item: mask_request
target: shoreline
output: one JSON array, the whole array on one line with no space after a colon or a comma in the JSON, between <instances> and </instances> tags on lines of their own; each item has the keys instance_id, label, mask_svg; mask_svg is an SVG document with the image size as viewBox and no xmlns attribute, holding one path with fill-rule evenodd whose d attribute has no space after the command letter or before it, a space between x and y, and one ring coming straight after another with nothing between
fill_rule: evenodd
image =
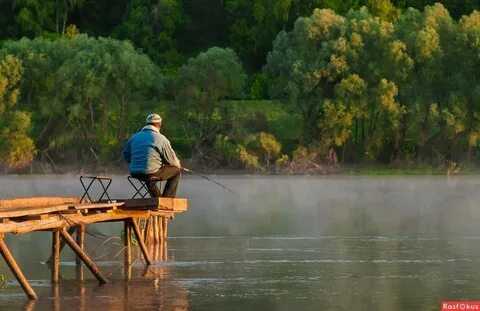
<instances>
[{"instance_id":1,"label":"shoreline","mask_svg":"<svg viewBox=\"0 0 480 311\"><path fill-rule=\"evenodd\" d=\"M297 172L279 171L255 171L244 169L217 169L197 168L193 167L194 174L184 173L184 175L191 176L198 174L209 175L230 176L232 175L243 176L422 176L461 176L480 175L480 167L469 166L463 167L459 167L453 170L443 167L417 166L396 167L377 165L346 165L333 168L327 168L322 171L301 171ZM66 165L64 166L58 166L54 169L49 168L47 169L29 168L19 171L0 171L0 176L23 176L76 175L129 175L127 167L120 167L116 166L108 167L104 167L100 169L92 167L86 167L76 168Z\"/></svg>"}]
</instances>

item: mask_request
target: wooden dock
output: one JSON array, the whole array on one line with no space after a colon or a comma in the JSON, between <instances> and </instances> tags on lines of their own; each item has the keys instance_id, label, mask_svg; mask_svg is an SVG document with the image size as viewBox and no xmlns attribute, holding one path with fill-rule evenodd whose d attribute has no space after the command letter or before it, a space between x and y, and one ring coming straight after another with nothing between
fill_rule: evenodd
<instances>
[{"instance_id":1,"label":"wooden dock","mask_svg":"<svg viewBox=\"0 0 480 311\"><path fill-rule=\"evenodd\" d=\"M60 274L60 257L62 246L67 245L73 250L77 257L77 268L81 268L82 263L88 268L101 284L108 282L98 266L87 253L84 246L86 227L90 224L106 222L124 222L125 267L129 269L131 262L132 235L135 239L148 266L152 263L152 257L147 248L147 244L154 243L162 244L167 239L168 231L168 222L174 218L176 214L184 212L188 209L188 203L186 199L176 198L150 198L102 201L93 203L83 202L80 198L70 197L37 197L33 198L24 198L0 200L0 251L7 264L27 295L31 299L37 299L37 295L29 283L4 240L6 234L23 234L42 231L52 231L52 254L49 260L52 272L52 283L58 283Z\"/></svg>"}]
</instances>

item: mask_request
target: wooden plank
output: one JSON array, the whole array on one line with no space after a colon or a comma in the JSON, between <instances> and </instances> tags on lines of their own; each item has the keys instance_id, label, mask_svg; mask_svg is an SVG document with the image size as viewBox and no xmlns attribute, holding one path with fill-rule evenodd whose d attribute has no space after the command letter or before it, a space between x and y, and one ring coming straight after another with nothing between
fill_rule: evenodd
<instances>
[{"instance_id":1,"label":"wooden plank","mask_svg":"<svg viewBox=\"0 0 480 311\"><path fill-rule=\"evenodd\" d=\"M65 211L69 209L69 205L52 205L54 206L32 207L18 207L3 209L0 210L0 218L12 218L17 217L37 215L50 213L55 212Z\"/></svg>"},{"instance_id":2,"label":"wooden plank","mask_svg":"<svg viewBox=\"0 0 480 311\"><path fill-rule=\"evenodd\" d=\"M71 204L75 204L80 202L80 197L29 197L25 198L4 199L0 200L0 209L7 208L33 207L45 206L58 205Z\"/></svg>"},{"instance_id":3,"label":"wooden plank","mask_svg":"<svg viewBox=\"0 0 480 311\"><path fill-rule=\"evenodd\" d=\"M94 203L76 204L71 206L72 209L81 210L97 209L114 208L124 205L124 203L122 202L112 202L110 203Z\"/></svg>"},{"instance_id":4,"label":"wooden plank","mask_svg":"<svg viewBox=\"0 0 480 311\"><path fill-rule=\"evenodd\" d=\"M62 237L65 241L76 254L85 264L98 280L101 284L103 284L107 283L107 280L103 275L98 267L92 259L86 254L69 234L65 228L63 228L60 232L60 233Z\"/></svg>"},{"instance_id":5,"label":"wooden plank","mask_svg":"<svg viewBox=\"0 0 480 311\"><path fill-rule=\"evenodd\" d=\"M8 247L4 240L3 235L0 235L0 252L10 268L12 272L28 297L30 299L37 299L37 295L31 286L18 265L15 260Z\"/></svg>"},{"instance_id":6,"label":"wooden plank","mask_svg":"<svg viewBox=\"0 0 480 311\"><path fill-rule=\"evenodd\" d=\"M187 211L188 209L188 201L187 199L179 198L173 198L172 201L172 206L173 204L172 210L180 212L181 211ZM161 202L161 206L163 206L163 199Z\"/></svg>"},{"instance_id":7,"label":"wooden plank","mask_svg":"<svg viewBox=\"0 0 480 311\"><path fill-rule=\"evenodd\" d=\"M58 216L51 216L50 218L41 220L34 220L18 222L11 221L11 222L4 224L0 224L0 233L23 233L40 230L44 230L62 227L66 222Z\"/></svg>"},{"instance_id":8,"label":"wooden plank","mask_svg":"<svg viewBox=\"0 0 480 311\"><path fill-rule=\"evenodd\" d=\"M148 210L138 210L134 211L124 210L117 210L110 213L103 213L86 215L76 214L56 215L52 214L46 219L22 221L12 221L5 223L0 223L0 233L13 233L17 234L35 231L46 230L65 227L69 227L82 224L86 225L87 224L102 222L112 222L130 218L147 218L152 215L168 217L173 217L173 212L160 211L156 212L152 212Z\"/></svg>"},{"instance_id":9,"label":"wooden plank","mask_svg":"<svg viewBox=\"0 0 480 311\"><path fill-rule=\"evenodd\" d=\"M58 205L37 207L17 207L0 210L0 218L10 218L39 215L67 211L72 208L78 210L99 209L108 208L123 207L124 210L133 209L143 210L148 209L153 209L166 210L178 212L187 210L187 199L157 198L154 199L137 199L125 201L125 203L121 202L112 203L92 204Z\"/></svg>"},{"instance_id":10,"label":"wooden plank","mask_svg":"<svg viewBox=\"0 0 480 311\"><path fill-rule=\"evenodd\" d=\"M37 215L30 215L19 217L15 219L16 221L31 220L41 220L49 218L52 215L48 214L41 214ZM1 219L6 219L4 218L0 218Z\"/></svg>"},{"instance_id":11,"label":"wooden plank","mask_svg":"<svg viewBox=\"0 0 480 311\"><path fill-rule=\"evenodd\" d=\"M125 200L122 208L127 209L155 209L177 211L186 211L188 208L188 200L181 198L146 198L144 199L131 199Z\"/></svg>"},{"instance_id":12,"label":"wooden plank","mask_svg":"<svg viewBox=\"0 0 480 311\"><path fill-rule=\"evenodd\" d=\"M26 216L31 216L56 212L66 211L70 209L81 210L97 209L114 208L118 207L123 205L123 202L118 202L114 203L88 204L66 204L46 206L26 207L15 207L0 209L0 218L10 218Z\"/></svg>"}]
</instances>

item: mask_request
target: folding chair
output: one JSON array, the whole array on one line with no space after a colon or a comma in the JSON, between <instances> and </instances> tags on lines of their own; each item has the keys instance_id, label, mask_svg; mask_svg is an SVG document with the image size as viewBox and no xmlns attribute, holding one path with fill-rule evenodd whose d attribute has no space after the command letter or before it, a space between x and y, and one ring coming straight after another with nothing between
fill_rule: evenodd
<instances>
[{"instance_id":1,"label":"folding chair","mask_svg":"<svg viewBox=\"0 0 480 311\"><path fill-rule=\"evenodd\" d=\"M80 181L84 190L84 192L79 202L84 202L84 198L88 198L89 202L96 203L101 202L104 197L109 201L112 201L108 192L108 190L112 182L112 178L104 176L80 176ZM94 192L92 188L93 184L101 187L100 191L101 191L97 198L94 198Z\"/></svg>"},{"instance_id":2,"label":"folding chair","mask_svg":"<svg viewBox=\"0 0 480 311\"><path fill-rule=\"evenodd\" d=\"M146 180L137 178L132 176L128 176L127 178L130 184L134 190L135 192L131 197L131 199L139 198L143 198L152 197L152 196L148 189L147 184L148 181L153 181L156 183L161 182L161 180L155 177L150 177L150 180ZM159 189L161 190L161 185L159 185Z\"/></svg>"}]
</instances>

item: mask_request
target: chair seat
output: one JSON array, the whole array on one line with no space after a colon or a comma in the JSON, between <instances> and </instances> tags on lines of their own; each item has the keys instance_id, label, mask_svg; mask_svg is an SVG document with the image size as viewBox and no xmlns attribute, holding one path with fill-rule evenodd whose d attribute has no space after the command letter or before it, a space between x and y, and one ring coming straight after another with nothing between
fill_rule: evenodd
<instances>
[{"instance_id":1,"label":"chair seat","mask_svg":"<svg viewBox=\"0 0 480 311\"><path fill-rule=\"evenodd\" d=\"M152 181L158 182L164 180L156 176L148 175L141 176L137 175L131 175L128 177L136 179L143 182Z\"/></svg>"},{"instance_id":2,"label":"chair seat","mask_svg":"<svg viewBox=\"0 0 480 311\"><path fill-rule=\"evenodd\" d=\"M131 198L131 199L135 199L138 195L140 198L144 198L148 196L147 195L151 197L151 195L149 191L148 190L147 183L152 182L161 182L162 180L161 178L154 176L142 175L138 175L134 174L127 177L128 180L130 184L135 191L135 192ZM136 180L139 185L135 184L134 180Z\"/></svg>"}]
</instances>

